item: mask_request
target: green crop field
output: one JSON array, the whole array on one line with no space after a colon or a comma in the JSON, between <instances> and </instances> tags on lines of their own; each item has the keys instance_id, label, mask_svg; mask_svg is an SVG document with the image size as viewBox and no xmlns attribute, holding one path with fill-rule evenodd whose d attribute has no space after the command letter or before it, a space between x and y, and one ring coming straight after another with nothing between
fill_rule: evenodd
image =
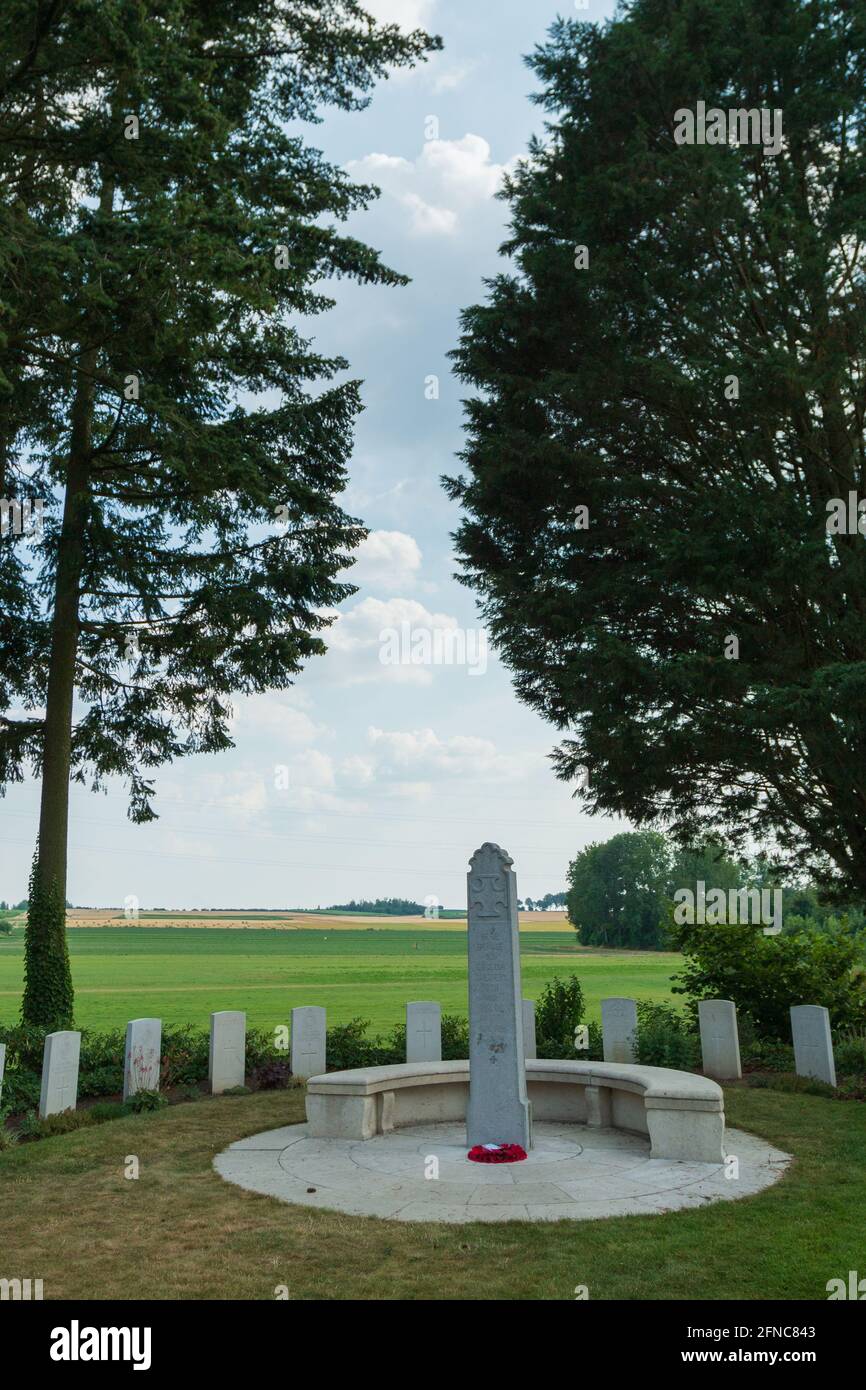
<instances>
[{"instance_id":1,"label":"green crop field","mask_svg":"<svg viewBox=\"0 0 866 1390\"><path fill-rule=\"evenodd\" d=\"M158 1016L166 1023L206 1026L211 1010L245 1009L250 1027L269 1027L288 1022L288 1011L297 1005L325 1005L331 1025L359 1016L371 1021L373 1031L385 1031L402 1019L406 1000L437 999L446 1013L467 1013L466 931L386 927L385 923L363 929L278 931L252 928L233 930L190 928L98 927L68 929L68 938L76 995L76 1023L82 1027L115 1028L138 1016ZM554 975L578 974L583 986L590 1020L600 1018L600 999L611 994L664 1000L680 958L672 953L606 951L576 946L571 932L532 930L521 934L523 993L533 999ZM0 1023L11 1024L18 1017L23 974L23 931L0 937Z\"/></svg>"}]
</instances>

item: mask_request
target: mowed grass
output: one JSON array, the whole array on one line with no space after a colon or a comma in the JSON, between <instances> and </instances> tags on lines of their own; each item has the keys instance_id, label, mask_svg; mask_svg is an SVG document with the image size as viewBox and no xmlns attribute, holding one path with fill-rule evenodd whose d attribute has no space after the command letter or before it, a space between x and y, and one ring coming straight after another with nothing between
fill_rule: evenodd
<instances>
[{"instance_id":1,"label":"mowed grass","mask_svg":"<svg viewBox=\"0 0 866 1390\"><path fill-rule=\"evenodd\" d=\"M234 1139L303 1119L303 1089L207 1100L109 1123L0 1154L0 1277L43 1278L45 1299L273 1299L284 1284L291 1300L396 1299L573 1299L576 1285L587 1285L591 1300L827 1299L826 1282L863 1267L866 1208L866 1105L738 1088L727 1089L728 1120L795 1154L796 1161L776 1187L750 1198L676 1213L580 1222L444 1225L389 1222L286 1205L227 1184L212 1171L212 1158ZM131 1181L123 1175L127 1155L138 1156L141 1176Z\"/></svg>"},{"instance_id":2,"label":"mowed grass","mask_svg":"<svg viewBox=\"0 0 866 1390\"><path fill-rule=\"evenodd\" d=\"M103 1029L123 1027L130 1018L155 1015L167 1023L206 1026L212 1010L244 1009L250 1027L270 1028L287 1022L292 1006L324 1005L331 1026L359 1016L370 1020L373 1031L386 1031L403 1019L406 1000L439 1000L445 1013L468 1013L466 935L463 931L410 928L275 931L263 929L148 928L140 927L71 928L68 932L78 1026ZM573 932L531 930L521 935L523 992L533 999L554 975L578 974L588 1002L588 1018L600 1018L600 999L611 994L660 1000L670 997L670 980L681 960L675 953L619 952L577 947ZM11 1024L18 1019L23 978L23 931L0 938L0 1023Z\"/></svg>"}]
</instances>

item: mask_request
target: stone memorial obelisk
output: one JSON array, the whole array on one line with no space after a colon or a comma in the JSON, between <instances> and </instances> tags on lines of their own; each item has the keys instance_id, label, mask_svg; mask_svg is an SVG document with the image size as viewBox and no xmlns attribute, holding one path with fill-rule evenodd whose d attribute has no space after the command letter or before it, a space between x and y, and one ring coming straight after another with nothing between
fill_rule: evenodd
<instances>
[{"instance_id":1,"label":"stone memorial obelisk","mask_svg":"<svg viewBox=\"0 0 866 1390\"><path fill-rule=\"evenodd\" d=\"M516 876L511 866L513 861L498 845L486 843L472 856L468 878L468 931L470 1092L467 1113L467 1145L514 1143L529 1149L531 1142L531 1108L526 1085L520 968Z\"/></svg>"}]
</instances>

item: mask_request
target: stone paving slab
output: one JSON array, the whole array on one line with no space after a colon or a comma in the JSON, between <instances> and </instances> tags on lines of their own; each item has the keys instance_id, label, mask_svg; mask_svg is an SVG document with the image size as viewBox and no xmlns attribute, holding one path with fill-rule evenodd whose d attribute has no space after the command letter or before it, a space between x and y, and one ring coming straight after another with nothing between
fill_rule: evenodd
<instances>
[{"instance_id":1,"label":"stone paving slab","mask_svg":"<svg viewBox=\"0 0 866 1390\"><path fill-rule=\"evenodd\" d=\"M306 1125L288 1126L238 1141L214 1159L214 1167L224 1179L243 1188L298 1205L395 1220L440 1222L589 1220L614 1216L658 1214L753 1195L779 1180L791 1157L751 1134L727 1129L726 1150L738 1158L739 1177L727 1179L725 1165L650 1159L649 1139L617 1130L539 1122L533 1128L534 1145L525 1162L505 1165L478 1165L467 1160L464 1123L416 1125L366 1141L312 1138Z\"/></svg>"}]
</instances>

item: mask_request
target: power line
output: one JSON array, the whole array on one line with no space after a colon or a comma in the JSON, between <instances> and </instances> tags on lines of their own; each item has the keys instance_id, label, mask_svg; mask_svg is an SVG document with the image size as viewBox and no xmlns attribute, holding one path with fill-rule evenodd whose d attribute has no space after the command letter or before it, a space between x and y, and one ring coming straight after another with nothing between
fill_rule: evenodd
<instances>
[{"instance_id":1,"label":"power line","mask_svg":"<svg viewBox=\"0 0 866 1390\"><path fill-rule=\"evenodd\" d=\"M240 832L235 829L162 822L149 822L151 828L173 833L178 832L196 834L230 836L236 839ZM291 842L300 841L315 843L325 842L376 847L381 845L381 840L367 840L354 837L339 837L324 833L320 835L304 835L291 833ZM401 848L422 848L466 852L466 843L431 843L427 841L411 841L401 840L397 842ZM108 821L97 818L76 816L76 823L116 828L117 821ZM514 852L523 855L546 855L553 857L556 852L546 849L512 846ZM269 838L285 841L285 833L250 828L249 832L259 838ZM0 821L7 818L32 819L26 812L2 812L0 816ZM134 827L140 829L147 827Z\"/></svg>"},{"instance_id":2,"label":"power line","mask_svg":"<svg viewBox=\"0 0 866 1390\"><path fill-rule=\"evenodd\" d=\"M101 846L70 844L69 851L115 855L145 855L149 857L197 860L211 864L231 863L294 869L307 869L311 867L333 871L348 871L358 873L380 873L385 872L407 876L411 875L416 879L421 874L439 877L465 878L466 870L419 867L380 865L318 864L311 866L308 860L302 863L290 863L284 860L252 859L221 855L216 860L211 856L165 850L147 850L134 847L128 849L112 849ZM4 843L32 846L30 840L5 839Z\"/></svg>"},{"instance_id":3,"label":"power line","mask_svg":"<svg viewBox=\"0 0 866 1390\"><path fill-rule=\"evenodd\" d=\"M438 824L478 824L480 815L468 817L436 817L424 815L413 815L402 811L391 813L375 813L362 810L343 812L322 808L290 807L286 808L268 807L268 811L280 809L284 814L330 817L355 820L361 817L366 820L387 820L414 821ZM170 799L163 804L205 809L238 807L232 797L213 799L209 801L197 801L184 798ZM509 824L548 829L564 829L563 823L542 821L535 819L527 821L514 821L509 819ZM113 798L118 798L121 793L107 793ZM72 792L73 799L85 794ZM492 794L494 801L502 800L497 795Z\"/></svg>"}]
</instances>

